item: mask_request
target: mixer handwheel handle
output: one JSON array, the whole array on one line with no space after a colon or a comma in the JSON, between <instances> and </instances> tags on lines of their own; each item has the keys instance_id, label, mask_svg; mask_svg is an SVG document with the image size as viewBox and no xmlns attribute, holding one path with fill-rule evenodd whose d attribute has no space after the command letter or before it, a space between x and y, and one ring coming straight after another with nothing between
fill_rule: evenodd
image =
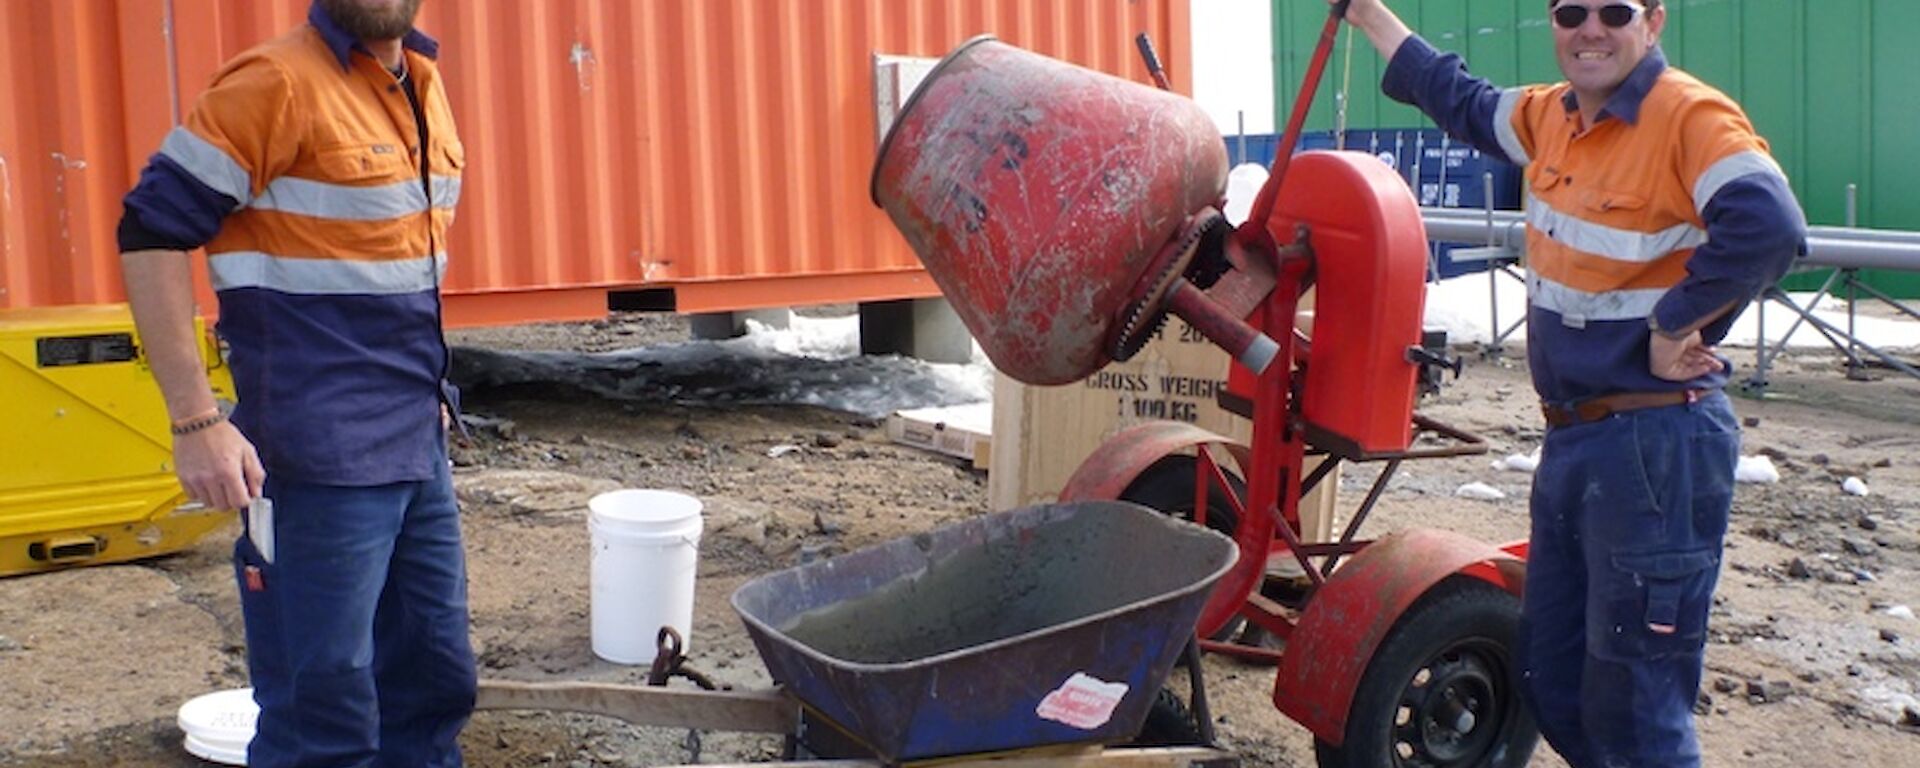
<instances>
[{"instance_id":1,"label":"mixer handwheel handle","mask_svg":"<svg viewBox=\"0 0 1920 768\"><path fill-rule=\"evenodd\" d=\"M1137 35L1135 39L1136 46L1149 73L1152 77L1157 87L1164 91L1171 91L1171 86L1161 62L1155 50L1149 34L1143 32Z\"/></svg>"}]
</instances>

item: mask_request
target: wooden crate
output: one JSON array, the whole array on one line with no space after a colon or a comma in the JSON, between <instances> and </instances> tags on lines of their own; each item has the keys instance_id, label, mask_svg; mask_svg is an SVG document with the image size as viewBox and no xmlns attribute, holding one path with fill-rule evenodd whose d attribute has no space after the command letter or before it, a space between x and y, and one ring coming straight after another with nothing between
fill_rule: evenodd
<instances>
[{"instance_id":1,"label":"wooden crate","mask_svg":"<svg viewBox=\"0 0 1920 768\"><path fill-rule=\"evenodd\" d=\"M1215 396L1225 389L1231 357L1178 318L1172 318L1146 347L1129 362L1112 364L1081 383L1057 387L1028 386L1001 374L996 377L992 432L995 444L989 471L989 504L994 511L1053 501L1082 461L1112 434L1144 421L1165 419L1187 422L1245 443L1250 441L1251 421L1219 408ZM1331 540L1339 471L1326 477L1300 505L1305 541ZM1308 472L1318 462L1309 457Z\"/></svg>"}]
</instances>

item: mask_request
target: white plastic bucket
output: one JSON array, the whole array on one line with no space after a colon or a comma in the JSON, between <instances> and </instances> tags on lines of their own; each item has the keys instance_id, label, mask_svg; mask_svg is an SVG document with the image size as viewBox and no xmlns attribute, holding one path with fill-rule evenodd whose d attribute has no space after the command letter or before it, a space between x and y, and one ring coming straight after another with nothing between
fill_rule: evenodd
<instances>
[{"instance_id":1,"label":"white plastic bucket","mask_svg":"<svg viewBox=\"0 0 1920 768\"><path fill-rule=\"evenodd\" d=\"M196 697L183 705L177 713L177 723L186 734L182 745L189 753L211 762L240 766L246 765L247 746L254 734L258 708L253 699L251 687L221 691Z\"/></svg>"},{"instance_id":2,"label":"white plastic bucket","mask_svg":"<svg viewBox=\"0 0 1920 768\"><path fill-rule=\"evenodd\" d=\"M690 645L698 544L702 528L702 503L694 497L670 491L626 489L600 494L589 500L589 526L592 543L591 574L591 641L593 653L604 659L621 664L649 664L656 657L659 628L673 626L685 643Z\"/></svg>"}]
</instances>

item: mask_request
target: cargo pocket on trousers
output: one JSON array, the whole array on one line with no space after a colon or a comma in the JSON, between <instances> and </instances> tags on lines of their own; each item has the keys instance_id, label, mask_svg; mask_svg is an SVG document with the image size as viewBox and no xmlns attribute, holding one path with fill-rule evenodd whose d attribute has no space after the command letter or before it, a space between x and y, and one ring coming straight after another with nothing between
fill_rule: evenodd
<instances>
[{"instance_id":1,"label":"cargo pocket on trousers","mask_svg":"<svg viewBox=\"0 0 1920 768\"><path fill-rule=\"evenodd\" d=\"M283 633L276 602L268 590L273 587L277 576L242 530L242 534L235 542L232 560L247 643L247 659L250 671L259 686L262 677L275 676L287 667L286 660L277 653Z\"/></svg>"},{"instance_id":2,"label":"cargo pocket on trousers","mask_svg":"<svg viewBox=\"0 0 1920 768\"><path fill-rule=\"evenodd\" d=\"M1590 632L1602 637L1589 636L1590 644L1602 658L1652 658L1678 653L1698 652L1704 645L1706 624L1720 556L1711 548L1681 551L1614 555L1611 560L1612 568L1605 595L1604 615L1589 623ZM1655 626L1672 628L1667 632L1656 631Z\"/></svg>"}]
</instances>

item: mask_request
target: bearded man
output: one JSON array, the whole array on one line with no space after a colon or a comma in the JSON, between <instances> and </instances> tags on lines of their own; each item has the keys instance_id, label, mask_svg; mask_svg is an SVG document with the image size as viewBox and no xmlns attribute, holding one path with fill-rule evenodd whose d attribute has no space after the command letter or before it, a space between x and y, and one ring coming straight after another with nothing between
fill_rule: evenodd
<instances>
[{"instance_id":1,"label":"bearded man","mask_svg":"<svg viewBox=\"0 0 1920 768\"><path fill-rule=\"evenodd\" d=\"M305 25L226 62L182 125L172 130L127 197L118 234L126 285L145 354L172 416L175 470L191 498L213 507L248 510L233 552L254 695L262 711L247 755L251 766L460 766L457 738L474 705L476 676L469 638L464 555L445 443L458 392L445 381L450 359L440 319L447 232L459 194L464 155L435 61L438 43L412 27L421 0L314 0ZM188 251L204 247L240 402L229 415L217 407L198 357Z\"/></svg>"}]
</instances>

